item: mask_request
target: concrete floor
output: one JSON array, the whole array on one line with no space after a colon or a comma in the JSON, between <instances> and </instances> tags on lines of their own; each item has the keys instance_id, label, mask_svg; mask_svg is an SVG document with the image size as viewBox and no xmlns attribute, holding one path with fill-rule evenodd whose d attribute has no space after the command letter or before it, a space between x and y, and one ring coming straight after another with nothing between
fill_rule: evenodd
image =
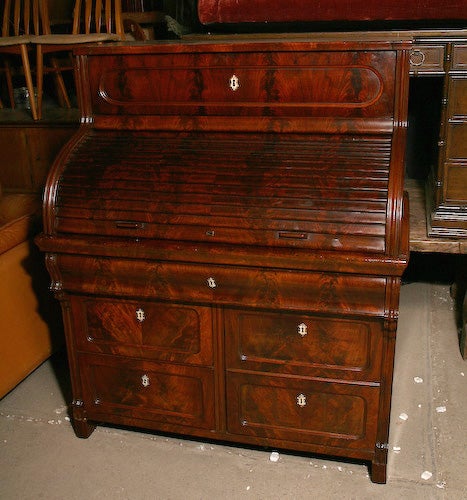
<instances>
[{"instance_id":1,"label":"concrete floor","mask_svg":"<svg viewBox=\"0 0 467 500\"><path fill-rule=\"evenodd\" d=\"M280 452L277 463L270 460L271 451L223 445L101 426L86 440L75 438L69 421L66 403L69 397L67 370L62 356L46 362L12 392L0 401L0 499L136 499L367 499L467 499L467 361L463 361L459 353L453 306L447 285L412 283L402 287L393 397L388 474L388 483L384 485L371 484L366 464L330 460L310 455Z\"/></svg>"}]
</instances>

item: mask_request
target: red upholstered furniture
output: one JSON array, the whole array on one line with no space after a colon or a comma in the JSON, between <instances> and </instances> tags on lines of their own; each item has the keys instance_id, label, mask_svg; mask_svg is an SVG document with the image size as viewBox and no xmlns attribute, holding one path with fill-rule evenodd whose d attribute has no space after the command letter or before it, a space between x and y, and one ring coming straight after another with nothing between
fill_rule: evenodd
<instances>
[{"instance_id":1,"label":"red upholstered furniture","mask_svg":"<svg viewBox=\"0 0 467 500\"><path fill-rule=\"evenodd\" d=\"M366 0L277 0L273 2L269 0L198 0L198 8L199 18L202 24L221 23L275 22L294 22L337 21L342 20L349 21L434 20L467 19L467 0L413 0L406 2L399 0L382 0L378 2L370 2Z\"/></svg>"}]
</instances>

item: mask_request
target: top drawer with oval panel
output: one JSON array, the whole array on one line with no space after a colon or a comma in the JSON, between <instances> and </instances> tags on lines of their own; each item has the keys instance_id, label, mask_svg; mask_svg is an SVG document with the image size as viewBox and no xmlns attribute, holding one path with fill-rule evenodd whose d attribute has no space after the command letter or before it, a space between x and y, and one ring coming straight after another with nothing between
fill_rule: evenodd
<instances>
[{"instance_id":1,"label":"top drawer with oval panel","mask_svg":"<svg viewBox=\"0 0 467 500\"><path fill-rule=\"evenodd\" d=\"M266 50L253 53L248 52L188 54L152 54L143 58L133 54L131 58L124 55L107 57L103 60L97 56L89 61L90 89L93 110L97 114L222 116L299 116L360 117L386 119L392 118L395 78L393 70L395 52L332 52L278 51L273 54Z\"/></svg>"}]
</instances>

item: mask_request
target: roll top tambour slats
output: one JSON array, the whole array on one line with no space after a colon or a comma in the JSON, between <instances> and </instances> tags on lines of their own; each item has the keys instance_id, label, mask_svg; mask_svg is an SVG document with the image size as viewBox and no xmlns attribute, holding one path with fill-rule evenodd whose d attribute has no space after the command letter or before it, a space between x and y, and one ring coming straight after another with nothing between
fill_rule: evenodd
<instances>
[{"instance_id":1,"label":"roll top tambour slats","mask_svg":"<svg viewBox=\"0 0 467 500\"><path fill-rule=\"evenodd\" d=\"M100 131L98 141L90 134L73 152L66 163L58 188L55 209L55 232L191 241L206 241L242 244L380 252L386 251L386 203L388 191L391 138L384 136L341 136L338 141L325 136L305 137L299 135L279 140L267 134L253 140L241 134L195 134L106 132Z\"/></svg>"}]
</instances>

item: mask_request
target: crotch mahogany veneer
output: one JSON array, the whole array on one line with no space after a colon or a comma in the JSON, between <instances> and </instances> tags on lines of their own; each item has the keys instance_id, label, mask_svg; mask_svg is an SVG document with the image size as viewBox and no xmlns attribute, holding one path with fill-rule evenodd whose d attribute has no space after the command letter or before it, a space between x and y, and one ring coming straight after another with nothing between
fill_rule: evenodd
<instances>
[{"instance_id":1,"label":"crotch mahogany veneer","mask_svg":"<svg viewBox=\"0 0 467 500\"><path fill-rule=\"evenodd\" d=\"M45 253L53 289L63 308L73 390L72 414L77 436L87 437L99 421L227 441L319 453L370 461L372 481L385 482L392 378L400 282L408 257L408 215L403 196L403 167L409 70L407 42L310 40L302 39L219 42L171 42L149 45L90 46L76 51L83 126L58 157L46 184L43 235L36 241Z\"/></svg>"}]
</instances>

